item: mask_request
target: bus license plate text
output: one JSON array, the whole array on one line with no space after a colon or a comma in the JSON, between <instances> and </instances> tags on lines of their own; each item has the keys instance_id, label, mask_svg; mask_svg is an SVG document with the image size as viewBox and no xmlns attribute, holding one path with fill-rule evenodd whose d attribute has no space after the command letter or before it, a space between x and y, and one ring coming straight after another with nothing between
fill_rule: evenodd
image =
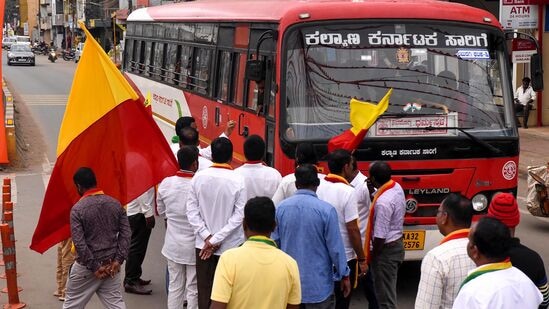
<instances>
[{"instance_id":1,"label":"bus license plate text","mask_svg":"<svg viewBox=\"0 0 549 309\"><path fill-rule=\"evenodd\" d=\"M403 237L404 249L407 250L422 250L424 249L425 237L425 231L404 231L403 233Z\"/></svg>"}]
</instances>

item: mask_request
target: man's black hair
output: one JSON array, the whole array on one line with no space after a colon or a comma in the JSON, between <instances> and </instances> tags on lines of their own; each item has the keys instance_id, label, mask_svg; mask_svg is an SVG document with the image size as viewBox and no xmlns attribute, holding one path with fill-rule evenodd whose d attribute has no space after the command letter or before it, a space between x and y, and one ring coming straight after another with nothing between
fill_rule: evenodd
<instances>
[{"instance_id":1,"label":"man's black hair","mask_svg":"<svg viewBox=\"0 0 549 309\"><path fill-rule=\"evenodd\" d=\"M511 237L509 228L496 218L488 217L483 217L478 222L472 236L473 244L477 246L478 251L488 259L497 260L504 260L508 255L508 250L510 246Z\"/></svg>"},{"instance_id":2,"label":"man's black hair","mask_svg":"<svg viewBox=\"0 0 549 309\"><path fill-rule=\"evenodd\" d=\"M351 154L349 151L342 149L336 149L328 155L327 160L328 166L331 174L341 174L345 165L351 163L352 159Z\"/></svg>"},{"instance_id":3,"label":"man's black hair","mask_svg":"<svg viewBox=\"0 0 549 309\"><path fill-rule=\"evenodd\" d=\"M244 152L245 158L249 161L258 161L264 159L265 149L265 143L263 139L258 135L251 135L245 140L244 145Z\"/></svg>"},{"instance_id":4,"label":"man's black hair","mask_svg":"<svg viewBox=\"0 0 549 309\"><path fill-rule=\"evenodd\" d=\"M358 168L357 161L356 156L355 158L352 154L352 158L351 162L353 171L357 170Z\"/></svg>"},{"instance_id":5,"label":"man's black hair","mask_svg":"<svg viewBox=\"0 0 549 309\"><path fill-rule=\"evenodd\" d=\"M528 77L524 77L522 80L522 82L526 82L530 83L531 81L532 80Z\"/></svg>"},{"instance_id":6,"label":"man's black hair","mask_svg":"<svg viewBox=\"0 0 549 309\"><path fill-rule=\"evenodd\" d=\"M255 232L264 233L269 233L273 231L275 227L275 208L274 204L270 198L266 197L256 197L249 199L244 208L244 221L249 229L250 230Z\"/></svg>"},{"instance_id":7,"label":"man's black hair","mask_svg":"<svg viewBox=\"0 0 549 309\"><path fill-rule=\"evenodd\" d=\"M87 190L85 189L95 188L97 185L97 183L95 175L92 169L88 167L80 167L75 173L73 176L73 180L75 184L79 185L82 189Z\"/></svg>"},{"instance_id":8,"label":"man's black hair","mask_svg":"<svg viewBox=\"0 0 549 309\"><path fill-rule=\"evenodd\" d=\"M391 179L392 171L390 167L387 162L383 161L374 161L370 166L369 170L370 176L371 177L375 178L375 181L381 185L386 183L387 182Z\"/></svg>"},{"instance_id":9,"label":"man's black hair","mask_svg":"<svg viewBox=\"0 0 549 309\"><path fill-rule=\"evenodd\" d=\"M231 142L228 138L223 137L219 137L215 139L211 142L212 161L215 163L228 163L231 161L233 153L233 146Z\"/></svg>"},{"instance_id":10,"label":"man's black hair","mask_svg":"<svg viewBox=\"0 0 549 309\"><path fill-rule=\"evenodd\" d=\"M177 153L177 157L180 169L186 170L190 170L191 167L194 162L198 160L198 156L199 152L197 146L185 145L179 149Z\"/></svg>"},{"instance_id":11,"label":"man's black hair","mask_svg":"<svg viewBox=\"0 0 549 309\"><path fill-rule=\"evenodd\" d=\"M179 132L178 136L182 145L198 146L199 144L199 134L197 130L191 127L183 127Z\"/></svg>"},{"instance_id":12,"label":"man's black hair","mask_svg":"<svg viewBox=\"0 0 549 309\"><path fill-rule=\"evenodd\" d=\"M307 164L311 164L316 165L318 162L318 158L315 150L313 144L309 143L299 143L296 148L295 158L296 164L297 165Z\"/></svg>"},{"instance_id":13,"label":"man's black hair","mask_svg":"<svg viewBox=\"0 0 549 309\"><path fill-rule=\"evenodd\" d=\"M304 164L298 166L295 171L296 182L295 183L296 187L305 188L303 187L317 186L321 183L318 177L318 172L316 166L311 164Z\"/></svg>"},{"instance_id":14,"label":"man's black hair","mask_svg":"<svg viewBox=\"0 0 549 309\"><path fill-rule=\"evenodd\" d=\"M191 124L195 122L195 121L194 117L188 116L185 116L178 118L175 125L175 131L176 135L179 135L180 130L185 127L190 127Z\"/></svg>"},{"instance_id":15,"label":"man's black hair","mask_svg":"<svg viewBox=\"0 0 549 309\"><path fill-rule=\"evenodd\" d=\"M468 228L470 227L473 215L473 209L471 201L460 194L454 193L450 193L442 202L442 208L448 215L454 224L459 227Z\"/></svg>"}]
</instances>

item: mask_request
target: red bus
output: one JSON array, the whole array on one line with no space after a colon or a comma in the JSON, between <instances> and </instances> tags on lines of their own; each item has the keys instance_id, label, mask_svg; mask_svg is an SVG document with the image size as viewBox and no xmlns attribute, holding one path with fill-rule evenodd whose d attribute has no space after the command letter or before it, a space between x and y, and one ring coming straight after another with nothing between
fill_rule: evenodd
<instances>
[{"instance_id":1,"label":"red bus","mask_svg":"<svg viewBox=\"0 0 549 309\"><path fill-rule=\"evenodd\" d=\"M406 259L421 259L425 252L437 244L441 237L435 223L437 207L449 192L459 192L472 199L477 213L485 212L492 195L501 191L516 193L519 144L513 108L513 98L506 36L496 18L486 11L459 4L440 1L372 1L350 0L304 1L232 0L226 1L198 0L135 10L128 18L123 65L126 77L152 104L153 114L168 140L174 135L174 123L181 115L193 115L197 120L202 143L207 144L221 132L228 119L237 121L237 128L231 137L234 144L236 165L244 161L242 146L246 135L257 134L266 139L266 162L285 174L292 172L295 146L300 142L312 142L321 156L327 153L327 140L349 128L349 102L351 98L377 103L389 89L393 89L388 110L373 126L355 153L361 170L367 172L369 163L375 160L388 160L394 171L394 178L404 187L407 198L405 225Z\"/></svg>"}]
</instances>

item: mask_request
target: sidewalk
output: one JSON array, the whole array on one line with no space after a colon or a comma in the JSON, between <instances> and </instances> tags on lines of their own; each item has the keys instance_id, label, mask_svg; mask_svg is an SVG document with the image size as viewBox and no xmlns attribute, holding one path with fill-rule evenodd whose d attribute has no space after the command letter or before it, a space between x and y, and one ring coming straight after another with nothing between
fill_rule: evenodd
<instances>
[{"instance_id":1,"label":"sidewalk","mask_svg":"<svg viewBox=\"0 0 549 309\"><path fill-rule=\"evenodd\" d=\"M531 127L527 129L519 128L520 144L519 177L526 178L527 174L527 166L544 165L549 161L549 126L545 126L543 127Z\"/></svg>"}]
</instances>

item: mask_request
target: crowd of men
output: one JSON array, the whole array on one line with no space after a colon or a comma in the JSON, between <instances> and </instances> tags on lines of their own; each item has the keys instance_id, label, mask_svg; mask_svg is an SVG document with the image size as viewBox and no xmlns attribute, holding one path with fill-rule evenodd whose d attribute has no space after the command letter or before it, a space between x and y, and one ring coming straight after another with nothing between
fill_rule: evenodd
<instances>
[{"instance_id":1,"label":"crowd of men","mask_svg":"<svg viewBox=\"0 0 549 309\"><path fill-rule=\"evenodd\" d=\"M358 170L356 160L348 150L337 149L326 156L329 174L321 174L317 166L318 160L313 145L304 143L296 146L296 172L283 177L276 170L264 164L265 142L259 135L248 136L244 144L245 164L235 169L231 166L233 146L229 138L234 123L207 148L199 148L198 132L191 117L183 117L175 124L179 142L174 149L180 169L174 176L164 179L157 188L156 200L158 214L167 221L163 252L167 265L168 308L241 308L349 308L353 292L361 279L370 308L397 308L397 270L404 259L403 226L405 211L405 197L402 187L392 179L392 170L387 162L377 161L369 165L369 179ZM423 260L415 308L537 308L549 305L549 293L543 263L539 255L512 238L519 219L518 207L512 194L500 193L493 198L487 215L470 229L473 215L472 202L460 195L451 193L441 204L436 215L437 226L444 237L440 245L429 252ZM117 201L103 194L91 170L83 167L74 176L74 182L82 198L71 210L71 231L77 255L66 286L64 308L82 308L96 292L106 308L125 308L121 293L120 265L126 260L125 292L150 295L149 281L141 278L141 266L154 219L149 208L151 190L129 205L126 213Z\"/></svg>"}]
</instances>

